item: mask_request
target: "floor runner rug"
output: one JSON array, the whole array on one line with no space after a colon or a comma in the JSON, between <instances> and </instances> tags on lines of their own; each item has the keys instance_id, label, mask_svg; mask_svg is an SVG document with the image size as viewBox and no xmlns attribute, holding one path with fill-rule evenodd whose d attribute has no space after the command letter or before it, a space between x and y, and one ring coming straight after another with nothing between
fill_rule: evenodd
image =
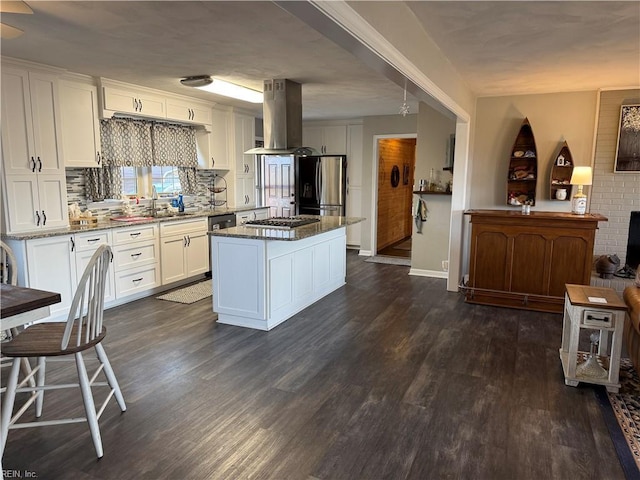
<instances>
[{"instance_id":1,"label":"floor runner rug","mask_svg":"<svg viewBox=\"0 0 640 480\"><path fill-rule=\"evenodd\" d=\"M619 393L609 393L604 387L596 389L596 395L602 409L606 423L624 472L627 479L640 479L640 379L629 358L621 358L620 381L621 387Z\"/></svg>"},{"instance_id":2,"label":"floor runner rug","mask_svg":"<svg viewBox=\"0 0 640 480\"><path fill-rule=\"evenodd\" d=\"M184 287L156 297L158 299L181 303L190 304L206 298L212 296L212 280L209 279L195 284Z\"/></svg>"},{"instance_id":3,"label":"floor runner rug","mask_svg":"<svg viewBox=\"0 0 640 480\"><path fill-rule=\"evenodd\" d=\"M411 266L411 259L409 258L396 257L382 256L375 256L366 259L365 262L373 263L377 263L398 265L407 266Z\"/></svg>"}]
</instances>

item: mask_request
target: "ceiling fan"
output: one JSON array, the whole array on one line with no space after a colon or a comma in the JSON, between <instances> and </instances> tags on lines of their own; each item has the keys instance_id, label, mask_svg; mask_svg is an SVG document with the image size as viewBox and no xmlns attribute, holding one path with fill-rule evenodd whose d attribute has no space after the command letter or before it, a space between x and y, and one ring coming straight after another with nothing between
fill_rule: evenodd
<instances>
[{"instance_id":1,"label":"ceiling fan","mask_svg":"<svg viewBox=\"0 0 640 480\"><path fill-rule=\"evenodd\" d=\"M23 1L8 1L2 0L0 3L0 14L33 14L33 10ZM0 22L0 38L4 40L13 39L18 37L23 34L22 30L7 24Z\"/></svg>"}]
</instances>

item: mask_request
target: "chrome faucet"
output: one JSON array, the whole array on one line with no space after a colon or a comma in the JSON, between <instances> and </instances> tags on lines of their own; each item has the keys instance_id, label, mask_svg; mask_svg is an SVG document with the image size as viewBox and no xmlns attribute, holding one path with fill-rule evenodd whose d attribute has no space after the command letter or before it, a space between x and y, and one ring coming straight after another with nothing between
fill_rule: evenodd
<instances>
[{"instance_id":1,"label":"chrome faucet","mask_svg":"<svg viewBox=\"0 0 640 480\"><path fill-rule=\"evenodd\" d=\"M157 204L158 194L155 185L153 185L152 188L152 216L156 217L158 213Z\"/></svg>"}]
</instances>

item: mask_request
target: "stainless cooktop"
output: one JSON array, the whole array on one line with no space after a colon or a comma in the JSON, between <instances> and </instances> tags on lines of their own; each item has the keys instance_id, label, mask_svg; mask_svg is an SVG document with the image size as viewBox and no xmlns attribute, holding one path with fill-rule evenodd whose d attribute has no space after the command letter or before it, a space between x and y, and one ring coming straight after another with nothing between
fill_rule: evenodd
<instances>
[{"instance_id":1,"label":"stainless cooktop","mask_svg":"<svg viewBox=\"0 0 640 480\"><path fill-rule=\"evenodd\" d=\"M310 224L319 222L320 219L303 217L271 217L273 218L258 220L250 220L244 223L245 226L255 227L283 229L290 229Z\"/></svg>"}]
</instances>

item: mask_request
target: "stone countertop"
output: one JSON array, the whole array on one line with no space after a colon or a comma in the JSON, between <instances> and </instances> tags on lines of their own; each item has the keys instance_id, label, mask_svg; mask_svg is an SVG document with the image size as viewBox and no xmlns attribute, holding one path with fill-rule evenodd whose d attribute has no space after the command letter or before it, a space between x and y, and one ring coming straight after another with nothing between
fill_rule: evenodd
<instances>
[{"instance_id":1,"label":"stone countertop","mask_svg":"<svg viewBox=\"0 0 640 480\"><path fill-rule=\"evenodd\" d=\"M304 215L304 217L313 218L319 218L319 222L290 229L285 229L269 228L250 226L238 226L220 230L210 231L209 236L243 238L248 239L293 241L300 240L322 234L332 230L364 221L366 218L356 217L332 216L318 216Z\"/></svg>"},{"instance_id":2,"label":"stone countertop","mask_svg":"<svg viewBox=\"0 0 640 480\"><path fill-rule=\"evenodd\" d=\"M249 210L255 210L268 207L253 207L251 208L223 209L209 210L203 210L170 216L150 217L146 217L142 220L129 222L125 221L112 221L108 219L100 219L97 223L89 225L74 225L63 228L47 230L40 230L10 234L1 234L0 238L14 240L25 240L58 236L63 235L90 232L108 229L124 228L139 225L176 221L231 214Z\"/></svg>"}]
</instances>

